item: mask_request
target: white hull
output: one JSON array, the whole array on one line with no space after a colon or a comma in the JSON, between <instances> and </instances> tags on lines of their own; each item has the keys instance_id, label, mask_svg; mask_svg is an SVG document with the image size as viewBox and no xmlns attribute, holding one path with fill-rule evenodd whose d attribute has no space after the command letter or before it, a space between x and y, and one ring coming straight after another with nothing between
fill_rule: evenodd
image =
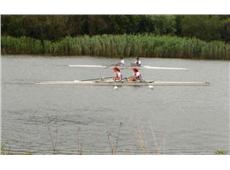
<instances>
[{"instance_id":1,"label":"white hull","mask_svg":"<svg viewBox=\"0 0 230 170\"><path fill-rule=\"evenodd\" d=\"M136 82L123 82L105 81L87 81L75 80L73 81L45 81L36 83L34 84L47 85L62 85L73 84L77 85L94 86L150 86L148 85L157 86L205 86L209 85L209 82L190 81L183 82L181 81L154 81Z\"/></svg>"}]
</instances>

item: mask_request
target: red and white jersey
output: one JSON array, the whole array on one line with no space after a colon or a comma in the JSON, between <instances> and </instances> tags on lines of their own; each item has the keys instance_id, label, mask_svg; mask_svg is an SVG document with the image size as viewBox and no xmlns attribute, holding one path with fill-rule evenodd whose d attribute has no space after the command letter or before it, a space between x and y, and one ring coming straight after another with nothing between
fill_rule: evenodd
<instances>
[{"instance_id":1,"label":"red and white jersey","mask_svg":"<svg viewBox=\"0 0 230 170\"><path fill-rule=\"evenodd\" d=\"M122 76L121 72L117 72L119 71L115 72L115 78L113 79L118 80L120 80L118 81L122 80Z\"/></svg>"},{"instance_id":2,"label":"red and white jersey","mask_svg":"<svg viewBox=\"0 0 230 170\"><path fill-rule=\"evenodd\" d=\"M140 79L141 79L141 74L138 70L138 72L134 72L134 74L135 78Z\"/></svg>"}]
</instances>

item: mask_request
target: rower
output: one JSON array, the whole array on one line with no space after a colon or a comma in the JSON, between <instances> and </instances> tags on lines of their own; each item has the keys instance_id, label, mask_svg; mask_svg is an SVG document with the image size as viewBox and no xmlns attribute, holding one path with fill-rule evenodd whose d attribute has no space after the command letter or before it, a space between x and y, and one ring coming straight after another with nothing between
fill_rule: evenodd
<instances>
[{"instance_id":1,"label":"rower","mask_svg":"<svg viewBox=\"0 0 230 170\"><path fill-rule=\"evenodd\" d=\"M137 57L135 63L134 64L139 67L141 66L141 61L139 57Z\"/></svg>"},{"instance_id":2,"label":"rower","mask_svg":"<svg viewBox=\"0 0 230 170\"><path fill-rule=\"evenodd\" d=\"M113 80L116 81L121 81L122 80L122 76L121 72L119 68L115 66L113 69L114 74L115 72L115 77L113 77Z\"/></svg>"},{"instance_id":3,"label":"rower","mask_svg":"<svg viewBox=\"0 0 230 170\"><path fill-rule=\"evenodd\" d=\"M124 58L122 56L120 59L119 66L123 67L125 64Z\"/></svg>"},{"instance_id":4,"label":"rower","mask_svg":"<svg viewBox=\"0 0 230 170\"><path fill-rule=\"evenodd\" d=\"M139 70L137 70L139 69L135 67L133 68L132 69L134 73L132 77L129 77L128 81L142 81L142 79L143 81L142 76Z\"/></svg>"},{"instance_id":5,"label":"rower","mask_svg":"<svg viewBox=\"0 0 230 170\"><path fill-rule=\"evenodd\" d=\"M125 63L124 58L122 56L120 59L120 62L114 65L117 66L124 67Z\"/></svg>"}]
</instances>

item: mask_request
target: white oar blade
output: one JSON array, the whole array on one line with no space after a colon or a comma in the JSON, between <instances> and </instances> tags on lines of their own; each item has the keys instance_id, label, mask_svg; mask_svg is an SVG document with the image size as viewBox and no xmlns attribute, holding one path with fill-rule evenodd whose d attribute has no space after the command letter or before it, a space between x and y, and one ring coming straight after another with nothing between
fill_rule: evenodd
<instances>
[{"instance_id":1,"label":"white oar blade","mask_svg":"<svg viewBox=\"0 0 230 170\"><path fill-rule=\"evenodd\" d=\"M169 67L158 67L148 66L144 65L146 66L142 66L143 68L150 69L163 70L190 70L187 68L183 68Z\"/></svg>"},{"instance_id":2,"label":"white oar blade","mask_svg":"<svg viewBox=\"0 0 230 170\"><path fill-rule=\"evenodd\" d=\"M115 85L113 88L115 90L119 89L117 88L119 87Z\"/></svg>"},{"instance_id":3,"label":"white oar blade","mask_svg":"<svg viewBox=\"0 0 230 170\"><path fill-rule=\"evenodd\" d=\"M155 87L152 85L147 86L151 89L153 89Z\"/></svg>"},{"instance_id":4,"label":"white oar blade","mask_svg":"<svg viewBox=\"0 0 230 170\"><path fill-rule=\"evenodd\" d=\"M149 69L162 70L189 70L188 68L184 68L168 67L157 67L144 65L144 66L139 67L142 68ZM85 68L111 68L112 66L95 65L67 65L70 67ZM120 67L123 68L131 68L129 67Z\"/></svg>"},{"instance_id":5,"label":"white oar blade","mask_svg":"<svg viewBox=\"0 0 230 170\"><path fill-rule=\"evenodd\" d=\"M86 68L106 68L106 66L100 65L68 65L69 67L73 67Z\"/></svg>"}]
</instances>

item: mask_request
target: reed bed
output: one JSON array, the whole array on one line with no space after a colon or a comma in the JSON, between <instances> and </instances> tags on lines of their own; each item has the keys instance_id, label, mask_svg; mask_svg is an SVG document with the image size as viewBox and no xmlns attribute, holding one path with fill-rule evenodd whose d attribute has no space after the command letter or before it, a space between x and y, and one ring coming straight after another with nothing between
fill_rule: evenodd
<instances>
[{"instance_id":1,"label":"reed bed","mask_svg":"<svg viewBox=\"0 0 230 170\"><path fill-rule=\"evenodd\" d=\"M81 56L85 55L90 56L117 57L146 57L153 58L157 57L164 58L178 58L201 59L213 59L230 60L230 44L220 41L215 41L207 42L194 38L185 38L173 36L161 36L149 34L131 35L123 35L102 35L88 36L88 35L76 37L66 37L60 40L56 41L40 40L34 39L27 37L19 37L17 38L9 36L2 36L1 40L1 44L2 54L35 54L42 55L65 56Z\"/></svg>"}]
</instances>

